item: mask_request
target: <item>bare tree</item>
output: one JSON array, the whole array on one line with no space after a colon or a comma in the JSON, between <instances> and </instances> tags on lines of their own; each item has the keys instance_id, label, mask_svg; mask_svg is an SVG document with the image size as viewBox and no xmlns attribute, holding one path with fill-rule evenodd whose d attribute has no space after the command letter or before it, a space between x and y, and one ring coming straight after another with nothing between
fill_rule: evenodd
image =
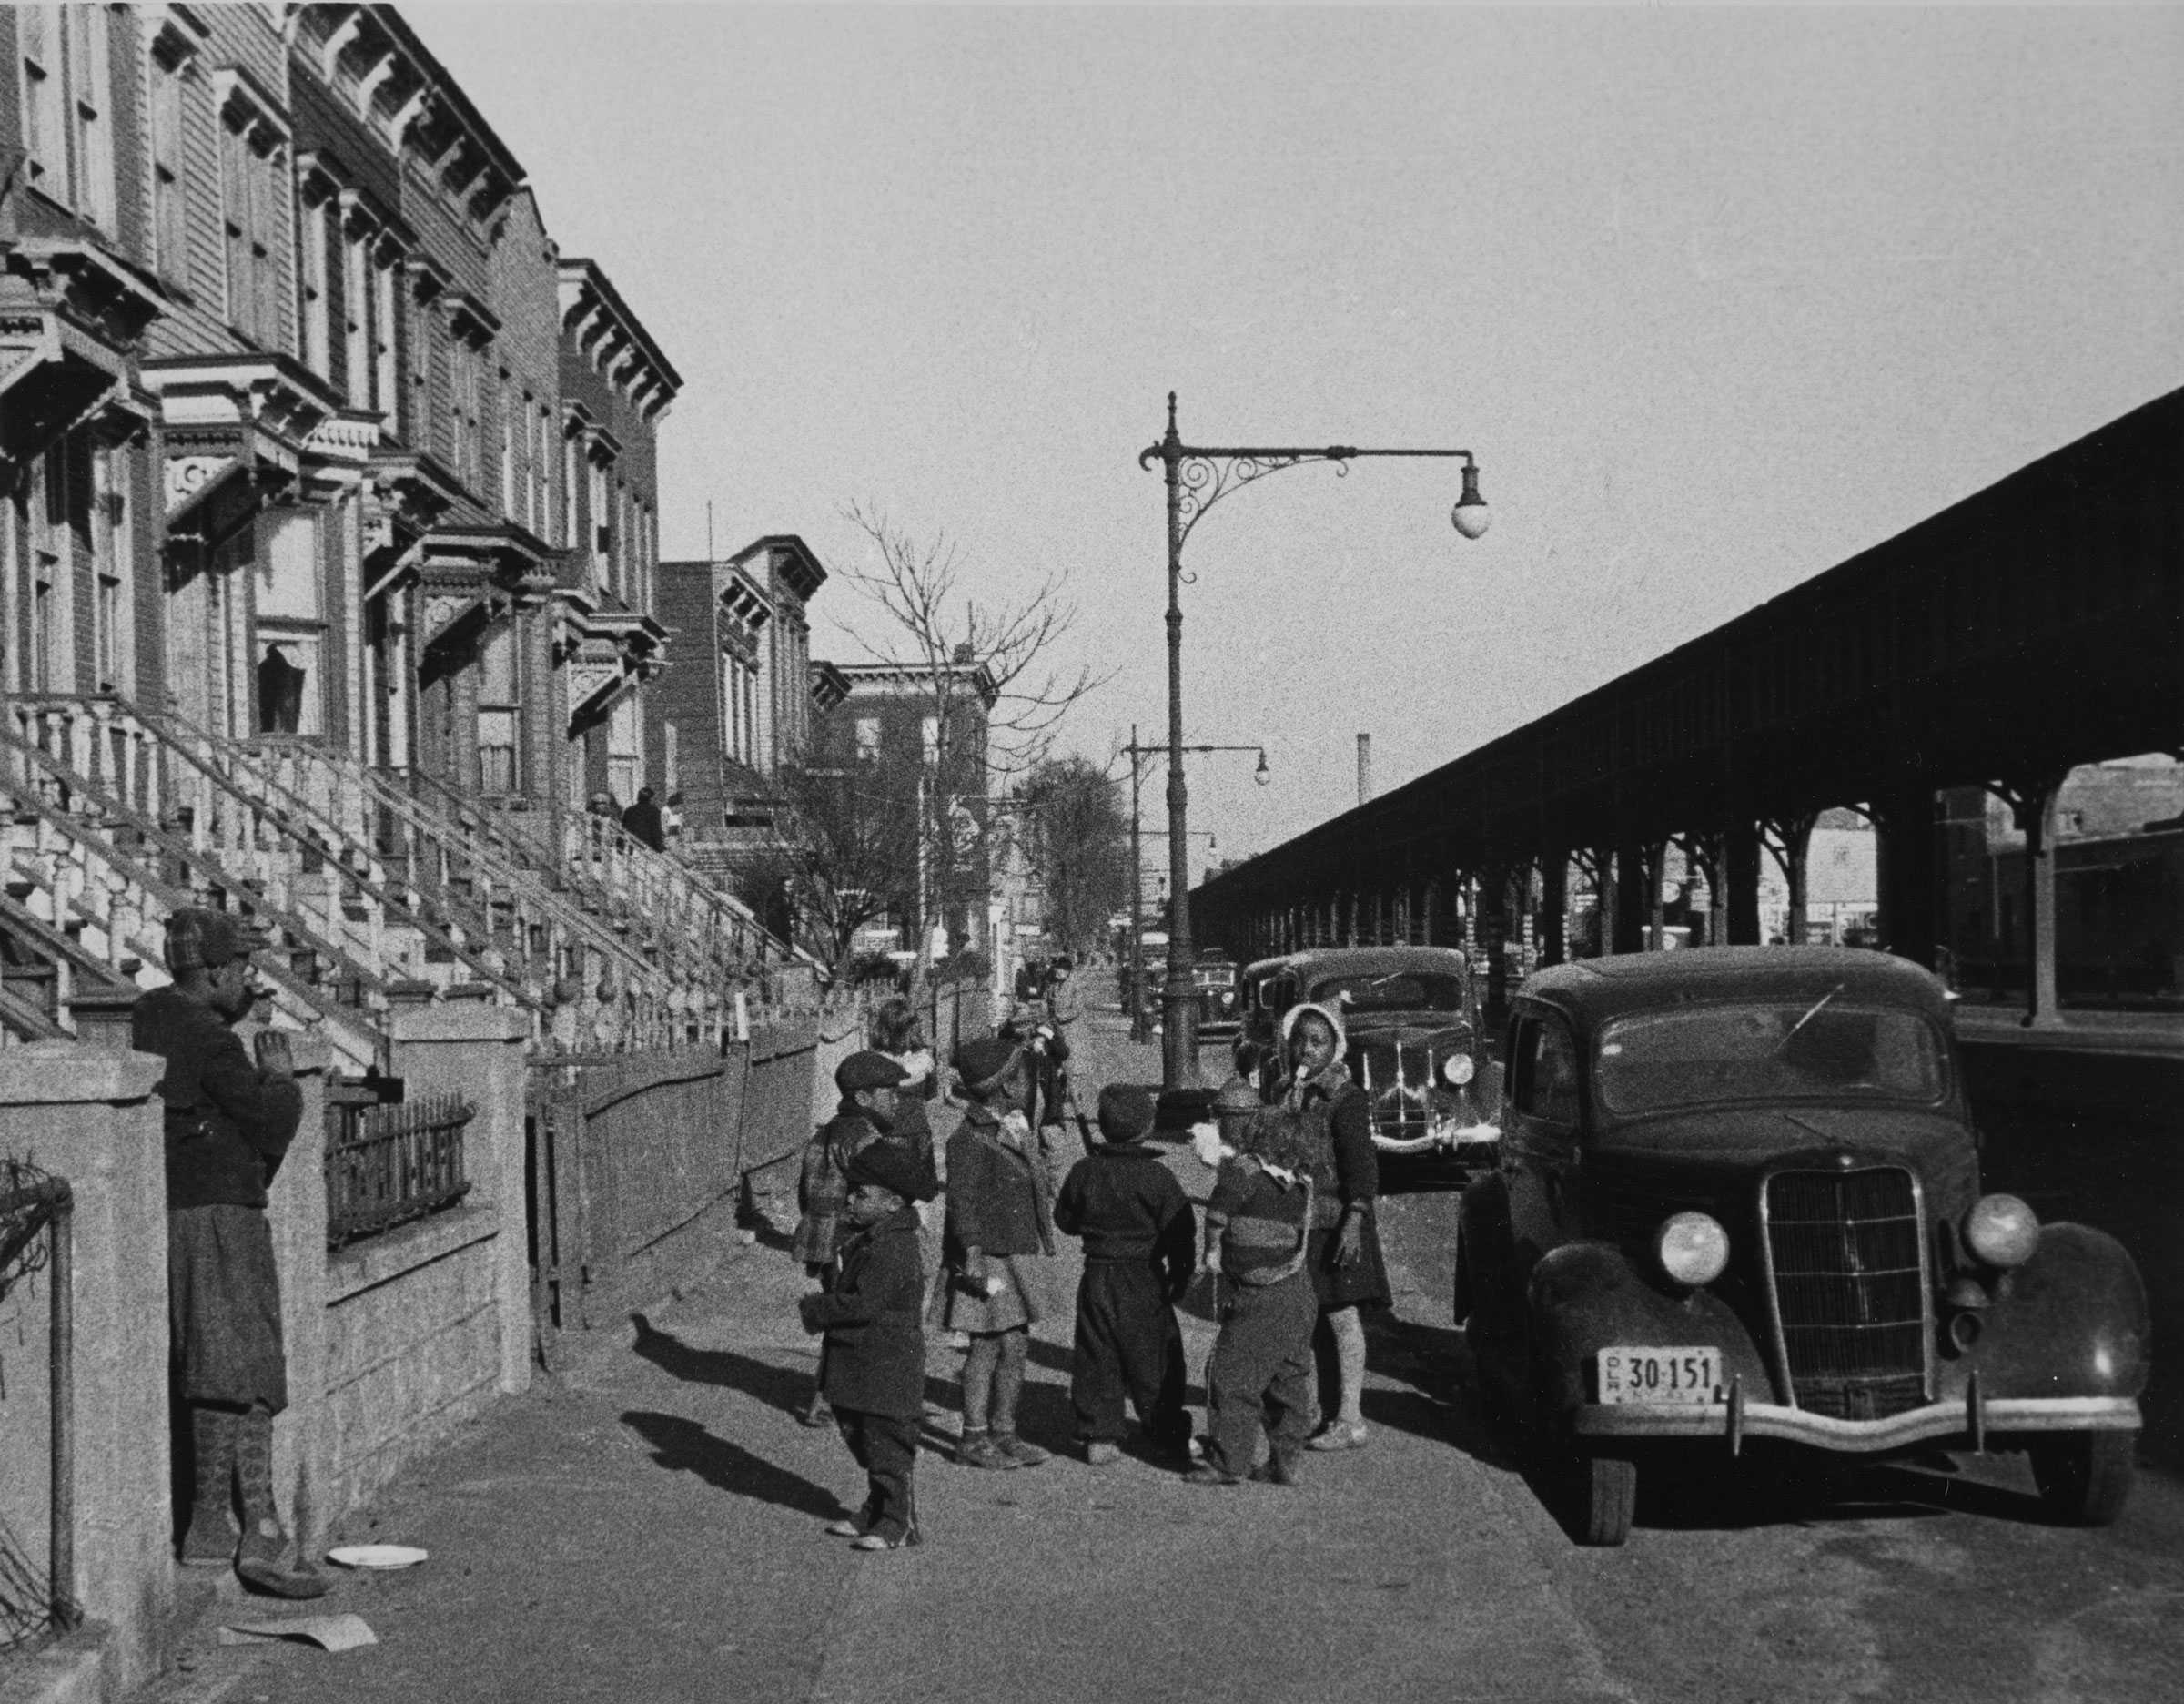
<instances>
[{"instance_id":1,"label":"bare tree","mask_svg":"<svg viewBox=\"0 0 2184 1704\"><path fill-rule=\"evenodd\" d=\"M888 618L883 641L863 640L870 659L900 670L921 687L927 734L925 766L929 786L919 825L921 858L927 887L919 916L922 954L935 918L947 918L979 879L989 796L1010 777L1026 773L1049 756L1060 725L1071 708L1113 676L1085 665L1070 666L1056 654L1077 621L1065 572L1048 573L1029 594L1015 602L985 599L969 587L960 549L943 533L924 540L897 525L874 502L845 506L843 517L864 533L874 547L870 562L839 570L846 581Z\"/></svg>"},{"instance_id":2,"label":"bare tree","mask_svg":"<svg viewBox=\"0 0 2184 1704\"><path fill-rule=\"evenodd\" d=\"M771 922L784 912L797 943L828 964L838 978L850 969L857 930L884 916L909 916L915 905L919 856L918 798L915 777L888 787L885 776L846 776L840 771L784 765L774 777L774 824L772 837L760 851L740 863L734 877L740 896Z\"/></svg>"},{"instance_id":3,"label":"bare tree","mask_svg":"<svg viewBox=\"0 0 2184 1704\"><path fill-rule=\"evenodd\" d=\"M1025 773L1049 755L1061 721L1076 705L1114 675L1060 662L1055 652L1077 623L1066 570L1048 573L1032 593L1016 602L992 602L966 590L960 549L942 533L923 541L891 522L878 506L862 502L846 506L843 517L864 532L875 549L873 563L840 570L847 581L891 618L885 642L864 641L873 659L918 673L932 684L932 715L940 717L942 761L953 747L950 725L965 722L966 703L981 700L988 777L1004 778Z\"/></svg>"},{"instance_id":4,"label":"bare tree","mask_svg":"<svg viewBox=\"0 0 2184 1704\"><path fill-rule=\"evenodd\" d=\"M1027 860L1040 881L1045 898L1046 932L1071 951L1081 952L1101 937L1107 918L1127 902L1127 827L1116 780L1093 763L1075 756L1039 764L1018 790L1022 842Z\"/></svg>"}]
</instances>

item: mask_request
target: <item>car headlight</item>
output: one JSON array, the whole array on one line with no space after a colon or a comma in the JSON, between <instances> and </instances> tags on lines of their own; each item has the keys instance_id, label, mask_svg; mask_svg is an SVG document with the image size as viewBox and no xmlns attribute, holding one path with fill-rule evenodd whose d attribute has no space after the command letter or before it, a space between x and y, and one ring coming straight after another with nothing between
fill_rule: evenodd
<instances>
[{"instance_id":1,"label":"car headlight","mask_svg":"<svg viewBox=\"0 0 2184 1704\"><path fill-rule=\"evenodd\" d=\"M1470 1055L1460 1053L1451 1055L1442 1062L1441 1074L1451 1086L1461 1087L1471 1081L1475 1074L1475 1065Z\"/></svg>"},{"instance_id":2,"label":"car headlight","mask_svg":"<svg viewBox=\"0 0 2184 1704\"><path fill-rule=\"evenodd\" d=\"M1236 1002L1236 998L1233 993L1224 992L1220 997L1220 1004L1225 1008L1233 1007Z\"/></svg>"},{"instance_id":3,"label":"car headlight","mask_svg":"<svg viewBox=\"0 0 2184 1704\"><path fill-rule=\"evenodd\" d=\"M2007 1270L2022 1264L2032 1256L2039 1237L2039 1225L2036 1213L2024 1201L2012 1195L1997 1193L1981 1197L1967 1212L1964 1225L1966 1240L1975 1255L1990 1266Z\"/></svg>"},{"instance_id":4,"label":"car headlight","mask_svg":"<svg viewBox=\"0 0 2184 1704\"><path fill-rule=\"evenodd\" d=\"M1726 1232L1714 1217L1699 1212L1682 1212L1665 1221L1654 1237L1654 1255L1661 1269L1673 1282L1694 1288L1704 1286L1717 1278L1725 1268L1730 1250Z\"/></svg>"}]
</instances>

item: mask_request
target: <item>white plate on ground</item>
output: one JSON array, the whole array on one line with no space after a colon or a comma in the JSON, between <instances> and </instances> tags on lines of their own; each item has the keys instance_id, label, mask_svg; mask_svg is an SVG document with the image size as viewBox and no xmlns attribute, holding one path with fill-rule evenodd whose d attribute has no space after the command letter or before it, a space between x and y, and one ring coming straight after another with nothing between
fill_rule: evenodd
<instances>
[{"instance_id":1,"label":"white plate on ground","mask_svg":"<svg viewBox=\"0 0 2184 1704\"><path fill-rule=\"evenodd\" d=\"M343 1567L373 1569L399 1569L427 1561L429 1553L422 1548L388 1544L371 1544L337 1547L328 1553L329 1560Z\"/></svg>"}]
</instances>

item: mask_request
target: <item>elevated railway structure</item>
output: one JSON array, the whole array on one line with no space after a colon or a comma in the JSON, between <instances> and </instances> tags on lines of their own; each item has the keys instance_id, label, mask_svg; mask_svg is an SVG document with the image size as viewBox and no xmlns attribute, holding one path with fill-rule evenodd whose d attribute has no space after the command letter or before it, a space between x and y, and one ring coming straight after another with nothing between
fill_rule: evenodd
<instances>
[{"instance_id":1,"label":"elevated railway structure","mask_svg":"<svg viewBox=\"0 0 2184 1704\"><path fill-rule=\"evenodd\" d=\"M1713 939L1757 943L1761 857L1782 865L1795 920L1803 911L1805 845L1820 811L1855 806L1878 830L1881 938L1890 949L1932 965L1943 935L1940 790L1983 786L2007 800L2027 837L2028 1020L2056 1021L2053 821L2058 789L2076 765L2184 747L2184 390L2164 395L1815 578L1542 717L1202 884L1190 902L1202 937L1243 960L1311 945L1496 938L1531 923L1543 961L1561 958L1573 881L1597 894L1605 938L1617 951L1643 947L1667 847L1680 846L1715 895Z\"/></svg>"}]
</instances>

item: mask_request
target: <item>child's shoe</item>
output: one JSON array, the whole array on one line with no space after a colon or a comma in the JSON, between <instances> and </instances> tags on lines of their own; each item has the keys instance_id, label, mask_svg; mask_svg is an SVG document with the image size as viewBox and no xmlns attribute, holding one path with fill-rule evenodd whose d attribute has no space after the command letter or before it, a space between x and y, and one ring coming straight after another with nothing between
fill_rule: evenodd
<instances>
[{"instance_id":1,"label":"child's shoe","mask_svg":"<svg viewBox=\"0 0 2184 1704\"><path fill-rule=\"evenodd\" d=\"M1368 1429L1362 1423L1344 1423L1338 1420L1330 1420L1307 1441L1306 1447L1316 1452L1341 1452L1364 1447L1370 1435Z\"/></svg>"},{"instance_id":2,"label":"child's shoe","mask_svg":"<svg viewBox=\"0 0 2184 1704\"><path fill-rule=\"evenodd\" d=\"M851 1547L862 1551L885 1551L916 1547L923 1543L915 1526L892 1532L875 1530L864 1534L855 1539Z\"/></svg>"},{"instance_id":3,"label":"child's shoe","mask_svg":"<svg viewBox=\"0 0 2184 1704\"><path fill-rule=\"evenodd\" d=\"M1024 1441L1014 1434L996 1433L993 1437L993 1446L1021 1468L1036 1466L1050 1460L1050 1452Z\"/></svg>"},{"instance_id":4,"label":"child's shoe","mask_svg":"<svg viewBox=\"0 0 2184 1704\"><path fill-rule=\"evenodd\" d=\"M1117 1445L1110 1441L1094 1440L1086 1443L1084 1446L1085 1460L1089 1465L1097 1466L1110 1465L1120 1457L1121 1451Z\"/></svg>"},{"instance_id":5,"label":"child's shoe","mask_svg":"<svg viewBox=\"0 0 2184 1704\"><path fill-rule=\"evenodd\" d=\"M963 1433L956 1453L956 1460L960 1466L988 1470L1016 1470L1020 1463L998 1447L987 1433L982 1431Z\"/></svg>"},{"instance_id":6,"label":"child's shoe","mask_svg":"<svg viewBox=\"0 0 2184 1704\"><path fill-rule=\"evenodd\" d=\"M824 1530L829 1536L842 1537L862 1537L871 1530L874 1516L870 1508L866 1507L830 1523Z\"/></svg>"}]
</instances>

